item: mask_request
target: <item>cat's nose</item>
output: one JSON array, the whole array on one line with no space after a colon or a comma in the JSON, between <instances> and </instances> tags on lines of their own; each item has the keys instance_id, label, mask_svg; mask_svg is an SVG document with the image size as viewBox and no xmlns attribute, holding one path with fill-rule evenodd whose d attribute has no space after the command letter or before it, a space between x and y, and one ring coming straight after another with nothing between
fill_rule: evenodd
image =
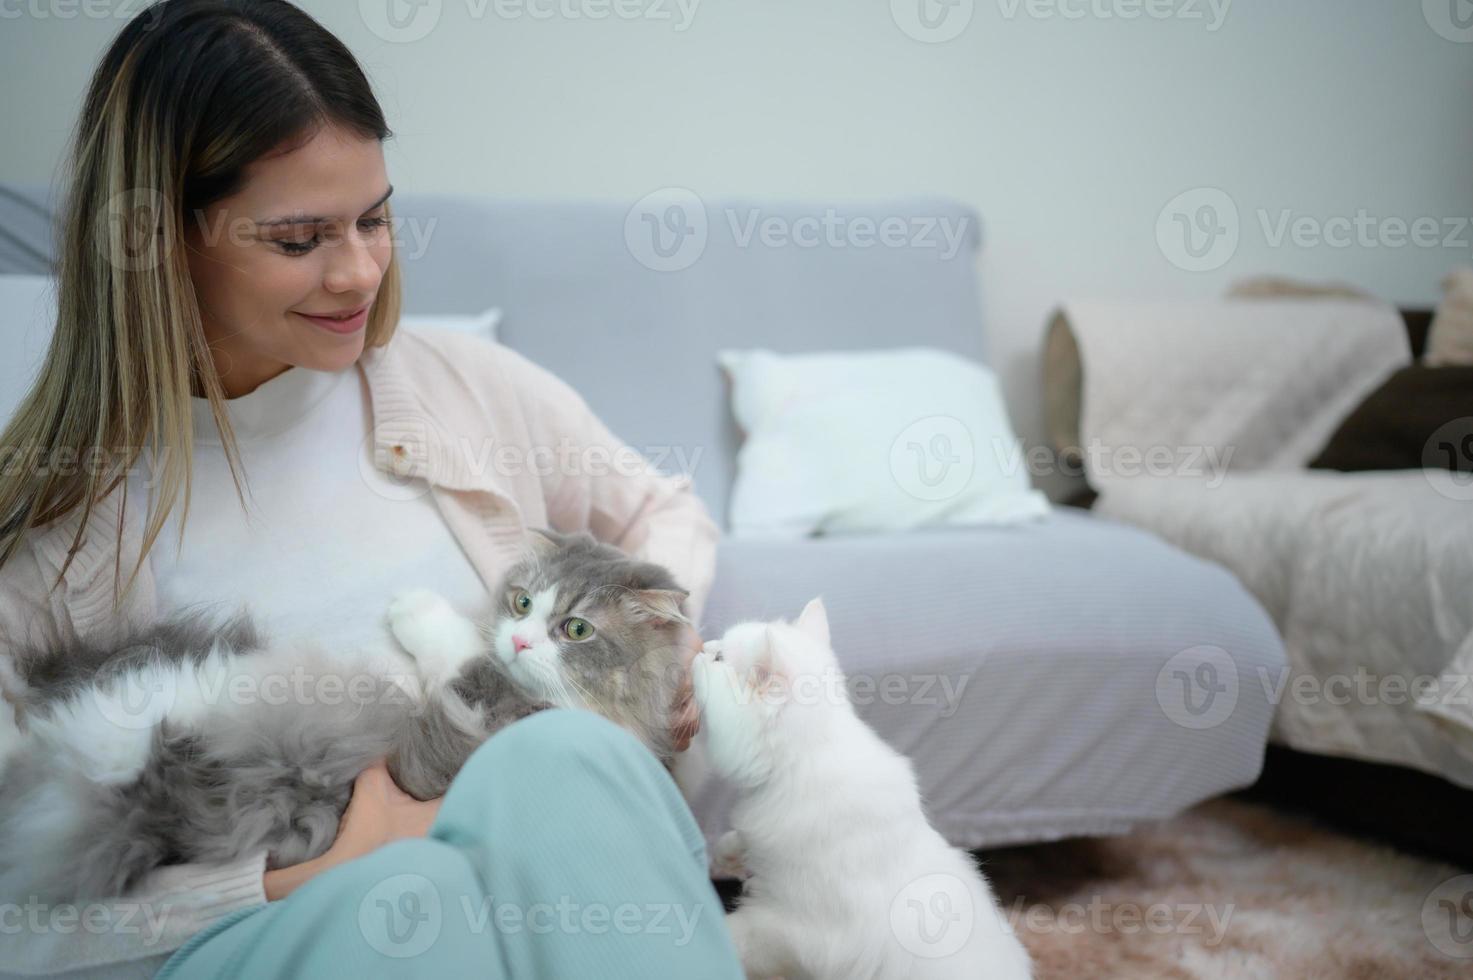
<instances>
[{"instance_id":1,"label":"cat's nose","mask_svg":"<svg viewBox=\"0 0 1473 980\"><path fill-rule=\"evenodd\" d=\"M514 654L520 653L522 650L531 646L531 642L515 634L512 638L514 649Z\"/></svg>"}]
</instances>

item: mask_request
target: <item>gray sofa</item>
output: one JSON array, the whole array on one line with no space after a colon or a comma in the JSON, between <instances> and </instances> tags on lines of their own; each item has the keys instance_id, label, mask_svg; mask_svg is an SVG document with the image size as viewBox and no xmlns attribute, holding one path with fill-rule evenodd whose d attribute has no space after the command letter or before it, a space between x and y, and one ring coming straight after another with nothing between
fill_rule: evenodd
<instances>
[{"instance_id":1,"label":"gray sofa","mask_svg":"<svg viewBox=\"0 0 1473 980\"><path fill-rule=\"evenodd\" d=\"M852 676L860 713L890 742L914 759L933 820L954 842L973 847L1122 831L1138 821L1163 817L1257 778L1272 712L1267 692L1285 664L1281 643L1263 610L1224 569L1187 555L1146 533L1063 507L1041 522L1020 527L944 529L786 541L725 539L702 632L712 637L737 620L793 615L814 595L825 597L838 656ZM472 313L496 304L504 309L501 340L569 381L627 443L684 465L719 523L724 517L739 441L714 353L721 347L765 347L784 352L930 345L986 362L975 270L982 243L977 215L953 202L915 199L866 204L725 200L704 202L705 242L697 259L665 272L649 250L651 225L626 202L518 201L402 192L396 194L408 310L418 313ZM960 248L778 244L740 238L754 217L822 218L829 207L842 216L924 218L966 229ZM0 184L0 272L46 272L45 191ZM697 754L683 774L695 810L710 837L723 830L730 792L715 780L701 781ZM700 228L700 214L660 214L667 227Z\"/></svg>"}]
</instances>

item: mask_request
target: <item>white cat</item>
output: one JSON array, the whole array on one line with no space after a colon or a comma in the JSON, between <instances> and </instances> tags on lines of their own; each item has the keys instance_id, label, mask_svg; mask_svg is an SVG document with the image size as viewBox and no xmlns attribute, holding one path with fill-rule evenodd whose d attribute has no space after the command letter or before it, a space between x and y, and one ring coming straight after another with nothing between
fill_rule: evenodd
<instances>
[{"instance_id":1,"label":"white cat","mask_svg":"<svg viewBox=\"0 0 1473 980\"><path fill-rule=\"evenodd\" d=\"M820 599L813 599L795 622L742 622L706 645L693 664L693 683L712 768L740 788L731 816L733 829L718 842L714 862L718 868L743 867L749 875L739 907L727 919L748 977L826 980L940 979L1029 980L1030 958L1003 915L986 880L966 851L953 847L926 821L911 762L882 741L855 713L829 639L828 619Z\"/></svg>"}]
</instances>

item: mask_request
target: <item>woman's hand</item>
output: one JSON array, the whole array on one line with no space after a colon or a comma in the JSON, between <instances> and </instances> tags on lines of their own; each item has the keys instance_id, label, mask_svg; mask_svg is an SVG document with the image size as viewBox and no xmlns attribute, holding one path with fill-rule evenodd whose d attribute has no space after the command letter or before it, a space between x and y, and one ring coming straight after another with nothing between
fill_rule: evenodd
<instances>
[{"instance_id":1,"label":"woman's hand","mask_svg":"<svg viewBox=\"0 0 1473 980\"><path fill-rule=\"evenodd\" d=\"M396 839L425 837L438 812L441 800L419 801L399 788L390 775L385 762L381 760L357 776L349 804L340 824L338 836L329 850L340 862L362 856Z\"/></svg>"},{"instance_id":2,"label":"woman's hand","mask_svg":"<svg viewBox=\"0 0 1473 980\"><path fill-rule=\"evenodd\" d=\"M419 801L401 790L389 775L385 762L381 760L356 777L348 806L341 820L336 840L323 855L298 865L266 872L264 879L266 898L270 901L282 898L314 876L334 866L364 855L395 840L425 836L438 813L441 800Z\"/></svg>"},{"instance_id":3,"label":"woman's hand","mask_svg":"<svg viewBox=\"0 0 1473 980\"><path fill-rule=\"evenodd\" d=\"M672 710L672 723L671 732L676 752L685 752L698 730L700 722L699 708L694 699L690 668L692 662L702 646L702 640L695 629L687 627L682 634L681 653L682 678Z\"/></svg>"}]
</instances>

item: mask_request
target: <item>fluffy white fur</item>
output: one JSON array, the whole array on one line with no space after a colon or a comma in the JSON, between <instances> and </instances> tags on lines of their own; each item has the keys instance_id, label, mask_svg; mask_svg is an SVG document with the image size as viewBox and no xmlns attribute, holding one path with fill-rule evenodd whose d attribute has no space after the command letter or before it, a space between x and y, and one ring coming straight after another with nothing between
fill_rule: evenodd
<instances>
[{"instance_id":1,"label":"fluffy white fur","mask_svg":"<svg viewBox=\"0 0 1473 980\"><path fill-rule=\"evenodd\" d=\"M748 977L826 980L940 980L1029 980L1031 963L969 854L951 845L926 821L911 762L882 741L853 711L830 642L825 609L815 598L795 622L743 622L707 644L693 664L693 684L713 769L738 786L741 794L731 814L733 830L720 841L713 858L718 870L742 867L749 876L739 908L727 918Z\"/></svg>"},{"instance_id":2,"label":"fluffy white fur","mask_svg":"<svg viewBox=\"0 0 1473 980\"><path fill-rule=\"evenodd\" d=\"M18 732L9 704L0 716L0 762L8 749L18 749L23 739L32 739L39 750L64 759L90 782L126 784L137 778L150 758L158 724L166 721L177 731L202 730L208 717L222 718L229 714L248 715L262 702L289 697L293 685L312 684L327 678L351 679L390 679L413 697L418 686L413 664L356 653L333 656L319 648L302 643L244 655L217 646L198 662L156 662L75 692L46 713L30 716L24 736ZM235 691L250 692L242 698L233 697Z\"/></svg>"}]
</instances>

